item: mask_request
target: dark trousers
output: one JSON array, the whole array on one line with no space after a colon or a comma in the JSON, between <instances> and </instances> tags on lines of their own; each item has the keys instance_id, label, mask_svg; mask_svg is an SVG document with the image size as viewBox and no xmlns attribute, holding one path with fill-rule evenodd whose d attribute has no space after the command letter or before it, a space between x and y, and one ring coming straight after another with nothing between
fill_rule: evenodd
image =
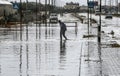
<instances>
[{"instance_id":1,"label":"dark trousers","mask_svg":"<svg viewBox=\"0 0 120 76\"><path fill-rule=\"evenodd\" d=\"M67 38L65 35L65 31L67 30L60 30L60 38L62 41L62 35L66 40Z\"/></svg>"}]
</instances>

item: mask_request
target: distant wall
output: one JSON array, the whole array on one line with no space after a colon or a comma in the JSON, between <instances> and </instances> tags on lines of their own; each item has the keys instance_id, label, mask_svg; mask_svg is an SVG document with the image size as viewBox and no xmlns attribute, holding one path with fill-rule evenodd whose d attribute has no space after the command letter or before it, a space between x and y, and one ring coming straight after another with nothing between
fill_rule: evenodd
<instances>
[{"instance_id":1,"label":"distant wall","mask_svg":"<svg viewBox=\"0 0 120 76\"><path fill-rule=\"evenodd\" d=\"M0 4L0 17L5 15L8 16L9 14L13 14L18 10L13 9L13 6L12 5L4 4Z\"/></svg>"}]
</instances>

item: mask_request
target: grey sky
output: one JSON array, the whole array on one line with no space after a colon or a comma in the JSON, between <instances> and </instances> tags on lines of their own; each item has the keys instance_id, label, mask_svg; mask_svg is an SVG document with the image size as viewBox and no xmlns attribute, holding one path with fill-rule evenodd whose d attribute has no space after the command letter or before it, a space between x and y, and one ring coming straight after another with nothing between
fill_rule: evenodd
<instances>
[{"instance_id":1,"label":"grey sky","mask_svg":"<svg viewBox=\"0 0 120 76\"><path fill-rule=\"evenodd\" d=\"M71 2L72 1L72 2L78 2L80 5L87 5L87 0L56 0L56 5L61 6L65 5L66 2ZM8 0L8 1L20 1L20 0ZM116 0L113 0L114 2L112 2L113 5L115 5L115 2ZM108 5L110 1L109 0L106 0ZM44 3L45 0L40 0L41 2ZM102 3L103 4L105 3L105 0L102 0L103 3ZM36 0L28 0L28 1L34 1L35 2ZM26 1L26 0L22 0L22 1ZM37 0L38 2L39 0ZM111 1L112 1L112 0Z\"/></svg>"},{"instance_id":2,"label":"grey sky","mask_svg":"<svg viewBox=\"0 0 120 76\"><path fill-rule=\"evenodd\" d=\"M56 0L56 5L62 6L67 2L72 2L70 1L75 2L81 3L79 4L81 5L86 5L87 4L86 1L88 0ZM10 1L19 1L21 0L7 0ZM34 1L35 3L36 0L28 0L29 1ZM43 4L45 0L41 0L42 3L43 1ZM26 1L26 0L22 0L22 1ZM39 0L38 0L36 1L40 1Z\"/></svg>"}]
</instances>

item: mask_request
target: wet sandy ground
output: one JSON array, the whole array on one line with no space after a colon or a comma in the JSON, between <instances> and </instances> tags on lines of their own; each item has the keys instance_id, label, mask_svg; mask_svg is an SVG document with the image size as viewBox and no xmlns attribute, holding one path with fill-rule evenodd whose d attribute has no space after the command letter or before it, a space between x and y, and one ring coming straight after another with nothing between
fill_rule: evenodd
<instances>
[{"instance_id":1,"label":"wet sandy ground","mask_svg":"<svg viewBox=\"0 0 120 76\"><path fill-rule=\"evenodd\" d=\"M29 26L28 28L24 27L22 32L18 31L15 31L7 29L1 29L0 34L0 76L119 76L120 74L119 59L120 57L119 48L105 48L107 47L102 48L102 53L101 58L102 56L102 62L99 62L99 55L97 47L97 38L91 38L88 40L87 38L83 39L83 35L87 34L87 25L85 24L81 24L78 20L77 22L78 26L77 28L73 27L68 27L67 29L66 36L70 39L68 40L64 40L60 41L59 35L59 31L60 29L58 24L53 24L47 25L47 27L46 28L44 24L39 25L38 24L36 29L36 24L28 24ZM95 28L94 28L90 31L94 34L96 34L97 29ZM68 22L67 26L72 26L75 24L69 23ZM67 16L66 14L66 18L68 19L69 15Z\"/></svg>"}]
</instances>

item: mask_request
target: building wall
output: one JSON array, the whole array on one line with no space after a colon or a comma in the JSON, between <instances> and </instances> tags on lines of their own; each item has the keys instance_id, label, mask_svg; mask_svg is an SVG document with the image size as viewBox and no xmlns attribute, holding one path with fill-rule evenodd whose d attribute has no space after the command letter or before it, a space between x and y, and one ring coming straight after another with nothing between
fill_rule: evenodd
<instances>
[{"instance_id":1,"label":"building wall","mask_svg":"<svg viewBox=\"0 0 120 76\"><path fill-rule=\"evenodd\" d=\"M86 6L80 6L80 10L87 10L89 8Z\"/></svg>"},{"instance_id":2,"label":"building wall","mask_svg":"<svg viewBox=\"0 0 120 76\"><path fill-rule=\"evenodd\" d=\"M7 5L5 4L3 5L4 4L0 5L0 17L6 15L6 16L10 14L14 14L17 10L13 9L13 6L11 5Z\"/></svg>"},{"instance_id":3,"label":"building wall","mask_svg":"<svg viewBox=\"0 0 120 76\"><path fill-rule=\"evenodd\" d=\"M67 4L63 7L66 9L75 9L79 7L79 5L80 4L76 3L70 2L72 3L65 3Z\"/></svg>"}]
</instances>

